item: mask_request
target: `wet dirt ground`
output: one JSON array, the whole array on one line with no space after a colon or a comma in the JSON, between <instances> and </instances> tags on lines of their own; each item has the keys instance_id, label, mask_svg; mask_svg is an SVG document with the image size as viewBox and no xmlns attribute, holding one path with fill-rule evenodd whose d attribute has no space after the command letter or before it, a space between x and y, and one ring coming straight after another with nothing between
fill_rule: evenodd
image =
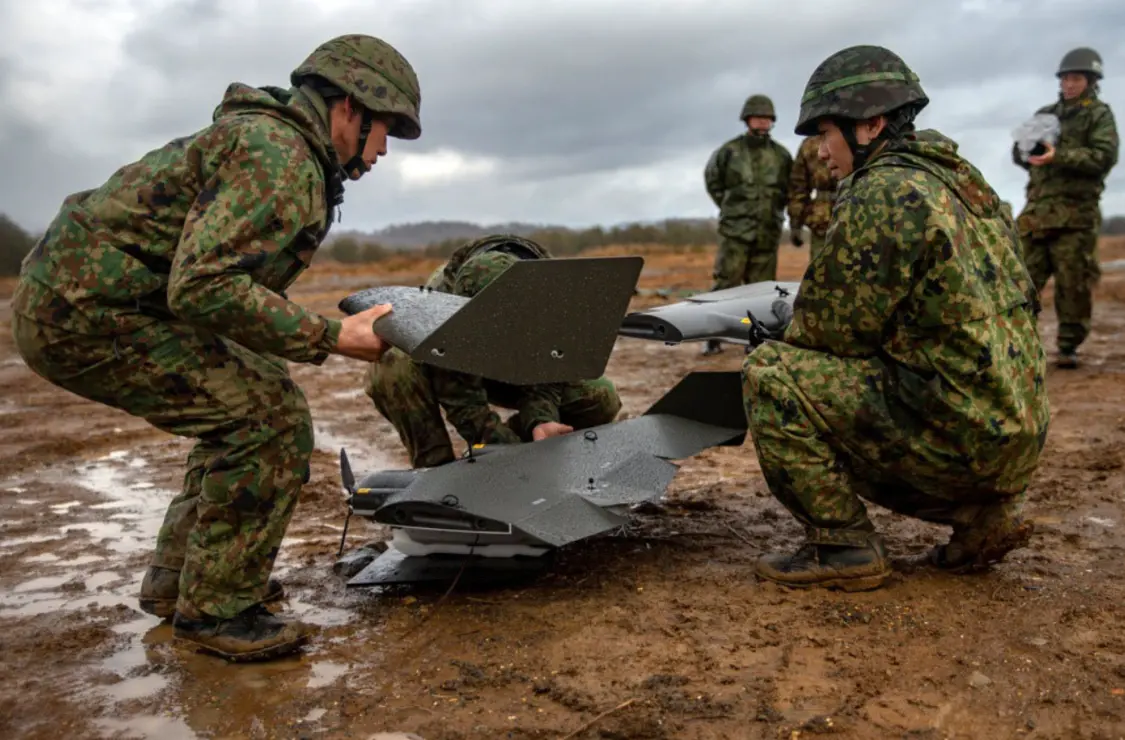
<instances>
[{"instance_id":1,"label":"wet dirt ground","mask_svg":"<svg viewBox=\"0 0 1125 740\"><path fill-rule=\"evenodd\" d=\"M1125 738L1125 568L1125 272L1106 272L1098 290L1093 333L1078 371L1050 370L1048 381L1053 416L1048 447L1031 489L1028 511L1038 524L1032 544L986 575L958 578L909 564L948 533L871 507L896 561L896 575L886 588L870 593L792 592L756 580L751 569L760 553L796 544L800 529L767 493L750 441L685 460L661 512L641 515L627 533L564 548L551 571L519 589L402 591L347 590L332 571L345 511L335 454L344 445L358 471L406 465L394 434L360 392L362 365L334 357L322 367L292 366L312 405L318 445L313 471L276 565L289 597L278 607L322 628L302 654L263 665L234 665L179 645L169 626L138 611L135 596L165 505L179 485L188 442L152 430L143 422L54 388L23 367L8 334L10 281L0 286L0 738L368 738L410 731L427 740L474 738L882 738ZM742 356L736 348L703 360L697 344L678 347L621 339L608 366L629 414L640 413L690 369L736 369ZM300 280L292 297L332 315L343 294L380 282L418 284L435 263L403 261L353 270L319 264ZM703 289L710 269L710 251L649 254L640 286ZM782 247L781 277L800 278L806 251ZM349 548L386 536L381 528L353 519ZM1041 331L1052 351L1055 321L1048 294ZM1125 242L1102 244L1102 260L1125 258Z\"/></svg>"}]
</instances>

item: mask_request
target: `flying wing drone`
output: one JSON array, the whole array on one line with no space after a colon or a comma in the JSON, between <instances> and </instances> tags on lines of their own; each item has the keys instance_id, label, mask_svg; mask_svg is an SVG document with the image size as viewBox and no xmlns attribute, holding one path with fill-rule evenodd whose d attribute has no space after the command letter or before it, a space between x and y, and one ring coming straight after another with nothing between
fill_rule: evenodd
<instances>
[{"instance_id":1,"label":"flying wing drone","mask_svg":"<svg viewBox=\"0 0 1125 740\"><path fill-rule=\"evenodd\" d=\"M553 549L621 527L634 506L661 498L679 468L670 461L691 457L712 446L743 444L747 430L739 372L692 372L640 416L528 444L473 447L466 457L436 468L377 471L355 482L345 452L341 450L341 472L350 513L390 526L393 534L388 549L348 581L348 587L452 580L460 574L504 576L541 570ZM780 336L790 321L798 284L765 282L694 296L688 300L617 317L619 335L674 343L714 338L751 344Z\"/></svg>"},{"instance_id":2,"label":"flying wing drone","mask_svg":"<svg viewBox=\"0 0 1125 740\"><path fill-rule=\"evenodd\" d=\"M621 323L619 334L625 337L663 341L668 344L716 339L732 343L754 345L767 338L779 339L792 320L794 302L800 283L767 281L711 292L697 294L682 301L628 314Z\"/></svg>"},{"instance_id":3,"label":"flying wing drone","mask_svg":"<svg viewBox=\"0 0 1125 740\"><path fill-rule=\"evenodd\" d=\"M347 296L338 307L349 316L381 303L392 303L394 311L373 323L376 333L411 356L417 362L517 385L573 381L597 378L604 372L616 338L620 318L626 311L643 264L641 257L605 257L550 260L525 260L514 263L471 299L421 288L398 286L373 287Z\"/></svg>"},{"instance_id":4,"label":"flying wing drone","mask_svg":"<svg viewBox=\"0 0 1125 740\"><path fill-rule=\"evenodd\" d=\"M340 460L351 513L392 527L390 548L347 583L350 587L451 578L464 564L479 570L509 570L522 567L511 558L524 557L523 567L536 567L525 559L535 559L560 546L618 528L626 522L630 507L662 496L678 468L669 460L690 457L711 446L742 444L748 427L741 403L741 378L738 372L698 372L690 374L642 415L529 444L478 446L468 457L435 468L375 472L350 487L345 454Z\"/></svg>"}]
</instances>

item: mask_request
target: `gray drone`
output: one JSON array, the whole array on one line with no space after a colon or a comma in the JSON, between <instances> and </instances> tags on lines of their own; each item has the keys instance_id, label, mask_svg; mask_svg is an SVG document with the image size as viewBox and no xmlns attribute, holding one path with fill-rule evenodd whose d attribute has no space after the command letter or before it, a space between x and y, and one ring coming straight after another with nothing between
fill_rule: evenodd
<instances>
[{"instance_id":1,"label":"gray drone","mask_svg":"<svg viewBox=\"0 0 1125 740\"><path fill-rule=\"evenodd\" d=\"M636 506L661 499L678 469L671 461L691 457L710 447L743 444L747 430L738 371L689 373L642 415L529 444L472 446L463 458L435 468L374 471L356 481L345 451L341 449L341 476L349 513L389 526L393 535L382 554L366 553L352 564L348 587L453 580L465 574L494 579L539 572L557 548L622 527ZM769 281L692 296L687 300L626 314L644 260L638 257L527 260L514 264L471 299L404 285L376 287L347 296L339 306L349 316L379 303L392 303L395 310L375 323L375 331L419 362L515 384L574 381L599 377L603 373L617 336L677 343L715 339L750 346L781 335L790 322L799 283ZM346 521L339 548L342 555L347 531Z\"/></svg>"}]
</instances>

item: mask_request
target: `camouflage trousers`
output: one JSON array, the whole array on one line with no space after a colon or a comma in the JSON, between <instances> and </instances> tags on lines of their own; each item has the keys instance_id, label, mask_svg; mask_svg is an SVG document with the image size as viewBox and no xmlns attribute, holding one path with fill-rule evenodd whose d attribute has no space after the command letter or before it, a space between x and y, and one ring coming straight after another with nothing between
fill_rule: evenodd
<instances>
[{"instance_id":1,"label":"camouflage trousers","mask_svg":"<svg viewBox=\"0 0 1125 740\"><path fill-rule=\"evenodd\" d=\"M865 545L874 529L862 500L868 500L895 512L931 522L953 526L955 535L987 518L991 527L1015 527L1024 503L1026 489L1037 463L1042 441L1020 445L1014 441L1010 448L967 451L980 456L966 463L950 464L948 460L964 458L963 440L953 440L949 449L936 448L933 442L902 428L883 399L884 375L881 361L838 357L777 342L766 342L746 357L743 364L743 396L748 422L762 472L773 495L805 526L809 542L820 544Z\"/></svg>"},{"instance_id":2,"label":"camouflage trousers","mask_svg":"<svg viewBox=\"0 0 1125 740\"><path fill-rule=\"evenodd\" d=\"M824 247L826 239L826 232L818 234L818 233L810 231L810 236L808 244L810 252L809 257L810 261L814 259L820 254Z\"/></svg>"},{"instance_id":3,"label":"camouflage trousers","mask_svg":"<svg viewBox=\"0 0 1125 740\"><path fill-rule=\"evenodd\" d=\"M381 361L370 365L365 375L365 392L372 400L376 408L395 428L409 455L412 467L431 467L455 460L453 447L430 376L435 370L411 360L408 355L394 348L385 354ZM560 421L578 430L614 421L622 406L614 384L606 377L593 380L565 384L559 411ZM521 394L520 386L485 380L489 404L511 409L518 408ZM513 430L521 428L517 413L506 422Z\"/></svg>"},{"instance_id":4,"label":"camouflage trousers","mask_svg":"<svg viewBox=\"0 0 1125 740\"><path fill-rule=\"evenodd\" d=\"M1026 234L1022 236L1022 247L1025 264L1037 289L1041 292L1050 278L1054 275L1054 300L1058 326L1057 345L1060 351L1076 349L1089 336L1092 314L1092 293L1100 278L1100 269L1097 256L1097 230L1058 229L1041 234Z\"/></svg>"},{"instance_id":5,"label":"camouflage trousers","mask_svg":"<svg viewBox=\"0 0 1125 740\"><path fill-rule=\"evenodd\" d=\"M194 619L206 615L228 619L258 603L265 597L268 579L303 483L308 480L313 443L311 416L303 393L290 378L283 360L259 355L229 340L183 323L160 321L118 338L77 334L39 324L17 313L13 318L13 337L26 364L44 379L83 398L120 409L174 435L197 439L187 458L182 490L170 503L157 539L152 565L181 571L177 611Z\"/></svg>"},{"instance_id":6,"label":"camouflage trousers","mask_svg":"<svg viewBox=\"0 0 1125 740\"><path fill-rule=\"evenodd\" d=\"M751 283L776 279L780 232L770 230L761 232L758 238L749 240L720 234L712 276L714 280L712 290L718 290Z\"/></svg>"}]
</instances>

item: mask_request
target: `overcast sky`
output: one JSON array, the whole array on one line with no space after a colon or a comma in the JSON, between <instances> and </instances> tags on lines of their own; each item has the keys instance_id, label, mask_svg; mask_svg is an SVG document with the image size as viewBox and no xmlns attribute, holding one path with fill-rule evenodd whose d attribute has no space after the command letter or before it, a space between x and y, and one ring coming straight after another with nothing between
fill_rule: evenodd
<instances>
[{"instance_id":1,"label":"overcast sky","mask_svg":"<svg viewBox=\"0 0 1125 740\"><path fill-rule=\"evenodd\" d=\"M230 81L287 86L289 73L317 44L341 33L361 32L383 37L407 56L421 79L423 137L411 143L390 139L388 155L361 182L348 184L341 228L366 230L407 221L453 219L490 223L513 220L581 226L638 220L716 215L703 187L702 169L712 149L742 130L737 115L746 95L771 95L780 114L774 135L793 152L800 140L792 133L804 84L819 62L842 47L860 43L884 44L904 57L919 75L932 102L918 122L953 137L1001 194L1020 209L1027 175L1010 163L1011 130L1058 95L1054 73L1063 54L1074 46L1093 45L1106 61L1100 96L1119 111L1125 110L1125 2L1121 0L785 0L132 0L0 0L0 209L31 230L44 228L66 194L97 185L121 165L168 140L204 127ZM1102 204L1105 215L1125 214L1124 163L1111 175Z\"/></svg>"}]
</instances>

